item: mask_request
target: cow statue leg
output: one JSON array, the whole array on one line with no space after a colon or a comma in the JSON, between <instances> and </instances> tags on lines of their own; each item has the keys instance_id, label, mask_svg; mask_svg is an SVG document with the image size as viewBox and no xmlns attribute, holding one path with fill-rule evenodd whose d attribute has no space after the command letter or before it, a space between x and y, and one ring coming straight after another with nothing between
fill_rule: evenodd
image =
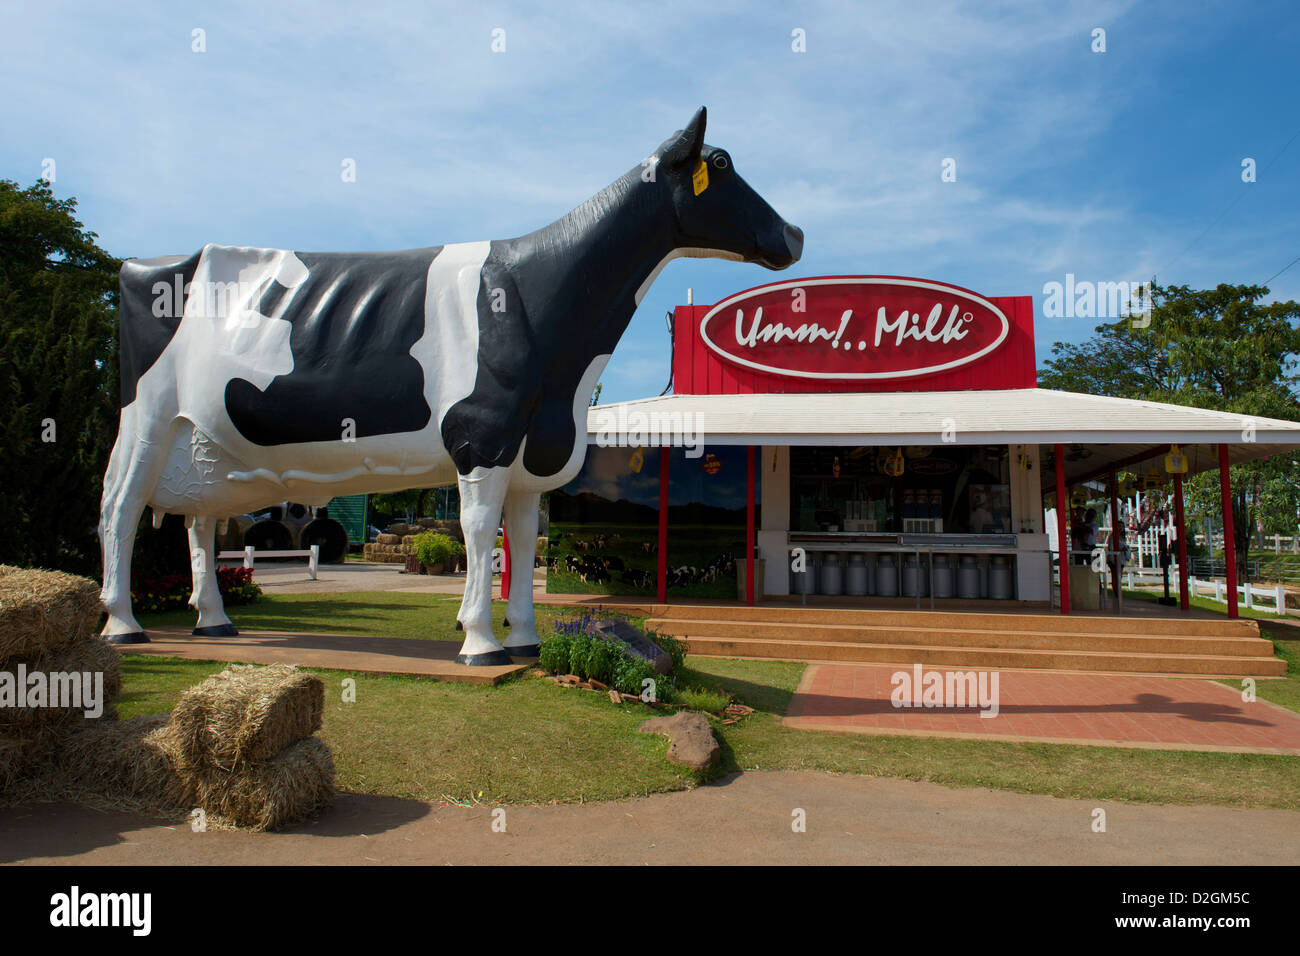
<instances>
[{"instance_id":1,"label":"cow statue leg","mask_svg":"<svg viewBox=\"0 0 1300 956\"><path fill-rule=\"evenodd\" d=\"M511 577L506 615L511 627L504 643L506 650L514 657L536 657L539 653L539 639L535 627L533 597L533 569L535 561L540 499L540 493L509 492L505 502L505 528L510 544Z\"/></svg>"},{"instance_id":2,"label":"cow statue leg","mask_svg":"<svg viewBox=\"0 0 1300 956\"><path fill-rule=\"evenodd\" d=\"M507 665L512 663L510 655L496 639L492 631L492 605L493 563L497 528L501 517L509 480L510 469L479 467L458 479L461 504L460 520L465 539L467 576L464 594L458 618L466 635L456 662L469 665Z\"/></svg>"},{"instance_id":3,"label":"cow statue leg","mask_svg":"<svg viewBox=\"0 0 1300 956\"><path fill-rule=\"evenodd\" d=\"M216 519L209 516L187 516L186 523L189 539L193 586L189 604L198 611L198 621L192 633L198 636L237 636L238 631L225 613L216 573L215 531Z\"/></svg>"},{"instance_id":4,"label":"cow statue leg","mask_svg":"<svg viewBox=\"0 0 1300 956\"><path fill-rule=\"evenodd\" d=\"M136 416L124 410L119 431L105 475L99 529L103 562L103 584L100 597L109 615L100 636L112 644L146 643L148 639L132 612L130 584L132 553L137 527L165 460L165 433L147 437L136 434Z\"/></svg>"}]
</instances>

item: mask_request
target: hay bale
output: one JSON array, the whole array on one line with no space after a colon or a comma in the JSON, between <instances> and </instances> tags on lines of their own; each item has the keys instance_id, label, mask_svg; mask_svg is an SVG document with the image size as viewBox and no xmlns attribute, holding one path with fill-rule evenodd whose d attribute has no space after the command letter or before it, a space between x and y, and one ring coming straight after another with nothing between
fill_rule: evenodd
<instances>
[{"instance_id":1,"label":"hay bale","mask_svg":"<svg viewBox=\"0 0 1300 956\"><path fill-rule=\"evenodd\" d=\"M419 535L407 534L402 537L400 544L405 547L412 547L415 543L416 539Z\"/></svg>"},{"instance_id":2,"label":"hay bale","mask_svg":"<svg viewBox=\"0 0 1300 956\"><path fill-rule=\"evenodd\" d=\"M57 749L59 775L70 798L117 805L130 809L169 813L184 810L193 805L195 788L178 770L174 753L167 731L168 715L150 715L123 721L96 722L68 736Z\"/></svg>"},{"instance_id":3,"label":"hay bale","mask_svg":"<svg viewBox=\"0 0 1300 956\"><path fill-rule=\"evenodd\" d=\"M282 663L265 666L235 665L183 692L176 706L166 733L175 745L178 765L184 769L218 769L232 771L244 764L267 761L289 745L308 737L321 727L325 687L319 678Z\"/></svg>"},{"instance_id":4,"label":"hay bale","mask_svg":"<svg viewBox=\"0 0 1300 956\"><path fill-rule=\"evenodd\" d=\"M401 537L410 534L412 530L412 525L405 523L395 523L390 526L389 533L396 536Z\"/></svg>"},{"instance_id":5,"label":"hay bale","mask_svg":"<svg viewBox=\"0 0 1300 956\"><path fill-rule=\"evenodd\" d=\"M18 733L32 733L36 727L62 728L63 732L71 732L76 724L116 719L117 714L114 702L120 697L122 685L118 652L98 637L90 637L51 653L30 658L12 658L0 664L0 671L18 677L20 664L25 666L25 673L29 676L38 672L45 674L78 674L102 675L100 698L101 711L98 717L86 717L86 711L91 707L84 697L78 706L53 706L55 690L47 675L47 705L35 707L21 706L0 706L0 729L11 728ZM26 696L27 685L16 689Z\"/></svg>"},{"instance_id":6,"label":"hay bale","mask_svg":"<svg viewBox=\"0 0 1300 956\"><path fill-rule=\"evenodd\" d=\"M0 578L0 662L12 657L38 655L66 645L95 632L102 610L98 585L90 579L61 572L8 567Z\"/></svg>"},{"instance_id":7,"label":"hay bale","mask_svg":"<svg viewBox=\"0 0 1300 956\"><path fill-rule=\"evenodd\" d=\"M393 533L382 533L377 535L377 543L381 545L391 546L400 543L401 535Z\"/></svg>"},{"instance_id":8,"label":"hay bale","mask_svg":"<svg viewBox=\"0 0 1300 956\"><path fill-rule=\"evenodd\" d=\"M51 763L51 751L59 739L66 736L63 729L51 724L37 724L29 726L13 723L0 726L0 795L10 791L39 773Z\"/></svg>"},{"instance_id":9,"label":"hay bale","mask_svg":"<svg viewBox=\"0 0 1300 956\"><path fill-rule=\"evenodd\" d=\"M431 530L453 537L463 544L464 540L463 530L458 519L434 519L428 526Z\"/></svg>"},{"instance_id":10,"label":"hay bale","mask_svg":"<svg viewBox=\"0 0 1300 956\"><path fill-rule=\"evenodd\" d=\"M328 746L318 738L310 737L293 744L268 762L247 764L233 772L211 769L198 774L193 780L198 805L219 825L227 824L259 830L272 830L309 816L329 806L334 796L334 764Z\"/></svg>"}]
</instances>

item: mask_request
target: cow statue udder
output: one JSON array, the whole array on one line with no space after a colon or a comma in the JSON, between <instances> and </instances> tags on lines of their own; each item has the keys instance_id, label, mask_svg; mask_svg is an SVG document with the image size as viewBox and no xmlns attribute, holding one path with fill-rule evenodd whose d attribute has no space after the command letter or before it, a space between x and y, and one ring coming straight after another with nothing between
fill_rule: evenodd
<instances>
[{"instance_id":1,"label":"cow statue udder","mask_svg":"<svg viewBox=\"0 0 1300 956\"><path fill-rule=\"evenodd\" d=\"M491 596L495 535L504 512L514 568L533 568L540 493L568 484L585 461L587 409L594 386L646 291L667 262L680 256L717 257L783 269L801 256L803 237L737 175L726 152L703 143L706 115L704 108L641 164L551 225L515 239L466 243L387 253L315 253L210 245L193 255L127 261L122 268L120 326L122 397L119 432L105 477L99 530L104 558L103 600L109 612L103 636L116 644L148 640L130 609L130 563L135 531L144 509L185 515L194 570L195 635L235 635L217 589L214 539L218 519L286 499L319 506L335 496L457 483L467 555L467 580L458 619L466 632L458 662L490 666L537 653L530 573L513 576L506 610L511 627L504 646L492 635Z\"/></svg>"}]
</instances>

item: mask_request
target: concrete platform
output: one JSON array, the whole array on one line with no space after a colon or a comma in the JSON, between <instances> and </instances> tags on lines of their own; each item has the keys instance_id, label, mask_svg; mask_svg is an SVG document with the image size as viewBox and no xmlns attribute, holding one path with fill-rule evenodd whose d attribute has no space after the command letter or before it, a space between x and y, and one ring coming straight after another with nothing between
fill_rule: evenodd
<instances>
[{"instance_id":1,"label":"concrete platform","mask_svg":"<svg viewBox=\"0 0 1300 956\"><path fill-rule=\"evenodd\" d=\"M263 664L277 663L360 672L415 675L445 681L493 685L508 675L521 671L532 664L535 659L518 658L512 665L471 667L454 663L461 641L420 640L335 634L246 630L234 637L196 637L181 625L149 629L150 644L114 645L123 653L214 661Z\"/></svg>"}]
</instances>

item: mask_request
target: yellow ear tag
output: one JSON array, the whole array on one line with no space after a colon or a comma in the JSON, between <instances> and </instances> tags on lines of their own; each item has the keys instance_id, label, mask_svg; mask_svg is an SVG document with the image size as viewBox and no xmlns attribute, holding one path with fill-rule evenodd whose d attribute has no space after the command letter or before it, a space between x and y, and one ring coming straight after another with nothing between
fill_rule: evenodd
<instances>
[{"instance_id":1,"label":"yellow ear tag","mask_svg":"<svg viewBox=\"0 0 1300 956\"><path fill-rule=\"evenodd\" d=\"M701 159L694 171L692 179L694 191L694 195L698 196L707 189L709 184L708 175L707 164Z\"/></svg>"}]
</instances>

